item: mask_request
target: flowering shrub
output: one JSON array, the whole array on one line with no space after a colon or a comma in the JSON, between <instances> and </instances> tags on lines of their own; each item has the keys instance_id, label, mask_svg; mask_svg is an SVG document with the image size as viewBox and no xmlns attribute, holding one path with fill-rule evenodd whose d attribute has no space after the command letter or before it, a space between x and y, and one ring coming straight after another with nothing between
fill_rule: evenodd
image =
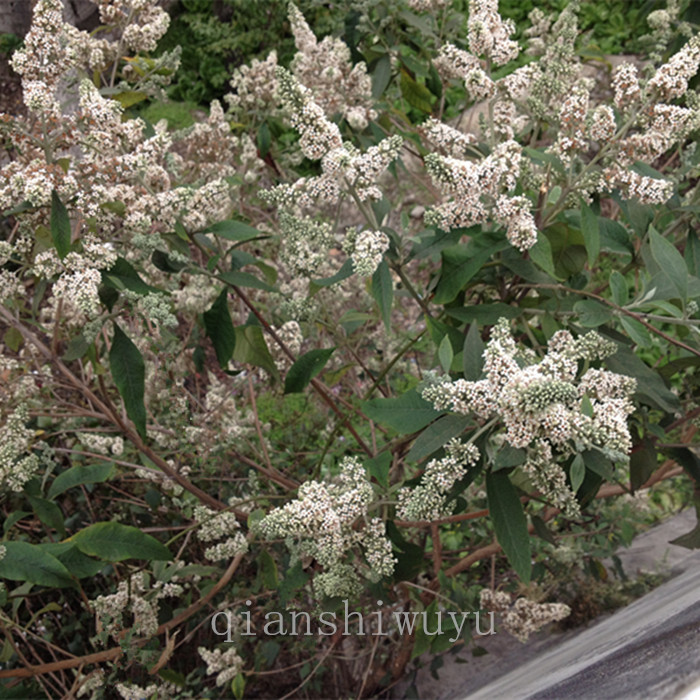
<instances>
[{"instance_id":1,"label":"flowering shrub","mask_svg":"<svg viewBox=\"0 0 700 700\"><path fill-rule=\"evenodd\" d=\"M448 6L439 0L365 4L355 19L368 39L352 48L333 36L319 39L293 2L287 8L297 53L285 68L274 52L235 71L225 103L213 102L206 118L182 131L132 116L131 106L160 94L175 73L177 50L154 60L150 55L169 18L152 0L99 0L104 31L86 34L61 22L61 0L38 0L31 31L12 63L22 79L27 118L1 115L6 154L1 179L0 303L3 443L0 452L4 538L0 558L3 646L0 679L25 679L28 694L112 697L276 696L375 695L402 676L412 658L468 641L480 628L453 622L438 632L391 627L395 612L440 617L444 607L497 612L503 628L521 638L569 612L565 602L544 600L558 563L587 557L568 542L592 529L598 498L639 492L682 471L700 481L700 463L695 451L700 281L700 241L697 230L699 97L690 85L700 65L700 40L681 19L678 2L650 17L653 60L619 64L609 76L584 71L577 53L576 2L556 18L532 12L527 61L509 69L523 49L493 0L471 0L466 36L453 31ZM378 634L369 642L345 623L320 636L270 631L270 616L347 613ZM409 28L422 31L421 62L401 42ZM697 529L679 540L698 547ZM226 619L225 643L215 623L219 615ZM680 35L685 40L675 53L665 49Z\"/></svg>"}]
</instances>

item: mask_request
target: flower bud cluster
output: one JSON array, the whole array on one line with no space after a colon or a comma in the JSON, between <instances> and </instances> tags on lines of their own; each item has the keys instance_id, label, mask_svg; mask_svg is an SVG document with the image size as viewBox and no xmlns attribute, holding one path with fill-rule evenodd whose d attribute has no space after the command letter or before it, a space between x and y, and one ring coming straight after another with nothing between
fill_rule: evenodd
<instances>
[{"instance_id":1,"label":"flower bud cluster","mask_svg":"<svg viewBox=\"0 0 700 700\"><path fill-rule=\"evenodd\" d=\"M25 427L29 419L28 410L26 404L20 404L14 411L7 416L2 429L3 438L0 444L0 486L13 492L20 492L26 482L33 478L40 466L39 456L30 452L33 443L34 431Z\"/></svg>"},{"instance_id":2,"label":"flower bud cluster","mask_svg":"<svg viewBox=\"0 0 700 700\"><path fill-rule=\"evenodd\" d=\"M520 50L518 43L510 38L516 31L515 25L512 20L503 20L498 12L498 0L470 0L469 5L468 34L469 47L473 54L486 56L497 66L503 65L517 58Z\"/></svg>"},{"instance_id":3,"label":"flower bud cluster","mask_svg":"<svg viewBox=\"0 0 700 700\"><path fill-rule=\"evenodd\" d=\"M101 435L94 433L83 433L76 434L81 443L90 450L103 455L109 455L118 456L122 454L124 449L124 440L120 435L115 436Z\"/></svg>"},{"instance_id":4,"label":"flower bud cluster","mask_svg":"<svg viewBox=\"0 0 700 700\"><path fill-rule=\"evenodd\" d=\"M346 237L343 248L352 256L354 271L361 277L367 277L373 274L381 262L385 251L389 248L389 239L387 235L380 231L363 230L358 233L351 231Z\"/></svg>"},{"instance_id":5,"label":"flower bud cluster","mask_svg":"<svg viewBox=\"0 0 700 700\"><path fill-rule=\"evenodd\" d=\"M148 577L144 572L139 572L120 582L116 593L105 596L99 596L90 604L96 615L98 632L106 632L116 641L121 641L122 633L126 630L140 637L151 637L156 633L158 626L158 599L149 600L145 597L149 590ZM124 616L126 612L131 613L132 621L125 627Z\"/></svg>"},{"instance_id":6,"label":"flower bud cluster","mask_svg":"<svg viewBox=\"0 0 700 700\"><path fill-rule=\"evenodd\" d=\"M464 414L473 414L482 419L499 418L505 429L505 439L513 448L526 448L528 458L526 470L532 477L539 489L571 515L578 511L558 462L577 452L597 447L618 459L623 459L632 447L627 418L634 410L630 398L636 387L635 379L595 368L588 369L576 384L579 359L602 359L614 351L614 344L593 332L575 340L568 331L559 331L550 339L546 356L537 363L530 355L519 350L509 332L509 323L502 318L494 328L484 353L486 379L472 382L461 380L431 383L421 392L424 398L432 402L437 410L451 410Z\"/></svg>"},{"instance_id":7,"label":"flower bud cluster","mask_svg":"<svg viewBox=\"0 0 700 700\"><path fill-rule=\"evenodd\" d=\"M313 100L311 91L299 83L292 74L280 68L278 72L280 100L291 115L292 125L301 133L300 146L305 156L321 161L322 174L312 178L302 178L290 185L279 185L263 193L264 199L283 208L300 207L310 207L319 199L327 204L335 204L350 187L360 201L381 198L382 194L375 182L382 172L399 154L403 141L400 136L392 136L362 152L349 143L343 142L337 125L327 119L322 110Z\"/></svg>"},{"instance_id":8,"label":"flower bud cluster","mask_svg":"<svg viewBox=\"0 0 700 700\"><path fill-rule=\"evenodd\" d=\"M201 542L211 542L217 540L224 540L206 549L204 554L209 560L216 561L232 558L237 555L246 552L248 548L247 540L240 530L240 526L234 513L229 511L217 512L198 504L194 511L194 517L198 524L197 537Z\"/></svg>"},{"instance_id":9,"label":"flower bud cluster","mask_svg":"<svg viewBox=\"0 0 700 700\"><path fill-rule=\"evenodd\" d=\"M547 624L564 619L570 615L571 609L567 605L560 603L540 603L521 596L513 604L511 595L501 591L492 591L488 589L483 589L480 593L480 603L481 607L495 612L500 615L503 628L522 642L526 642L530 635L538 631Z\"/></svg>"},{"instance_id":10,"label":"flower bud cluster","mask_svg":"<svg viewBox=\"0 0 700 700\"><path fill-rule=\"evenodd\" d=\"M371 106L371 79L367 72L367 65L361 61L353 64L350 51L346 44L339 39L329 36L319 42L300 11L294 3L290 2L288 8L289 19L298 52L292 61L290 69L300 83L311 88L315 102L329 115L339 114L347 119L348 123L357 130L363 130L378 114Z\"/></svg>"},{"instance_id":11,"label":"flower bud cluster","mask_svg":"<svg viewBox=\"0 0 700 700\"><path fill-rule=\"evenodd\" d=\"M452 199L427 212L425 219L427 224L435 225L444 230L486 223L490 219L506 226L509 242L521 250L529 249L537 241L537 230L528 199L521 196L515 197L505 194L515 188L520 173L521 147L514 141L507 141L498 145L489 156L477 162L431 154L425 157L426 168L435 182L452 195Z\"/></svg>"},{"instance_id":12,"label":"flower bud cluster","mask_svg":"<svg viewBox=\"0 0 700 700\"><path fill-rule=\"evenodd\" d=\"M345 589L358 583L358 567L352 567L352 551L357 547L364 552L369 568L364 577L375 580L393 572L394 560L390 544L385 535L383 521L368 517L368 508L373 498L373 491L360 462L355 458L345 457L341 463L337 481L333 483L309 481L300 485L297 499L279 508L274 509L255 526L265 539L284 537L288 546L298 557L311 556L325 569L326 577L316 581L325 595L339 595L332 592L330 584L335 581L338 586L342 582ZM364 521L364 528L356 529L357 521Z\"/></svg>"},{"instance_id":13,"label":"flower bud cluster","mask_svg":"<svg viewBox=\"0 0 700 700\"><path fill-rule=\"evenodd\" d=\"M280 253L280 260L284 263L289 274L296 276L301 275L308 277L318 276L319 267L326 261L329 248L333 241L331 224L317 222L309 217L297 217L282 209L279 216L282 245Z\"/></svg>"},{"instance_id":14,"label":"flower bud cluster","mask_svg":"<svg viewBox=\"0 0 700 700\"><path fill-rule=\"evenodd\" d=\"M216 683L217 687L227 685L241 670L243 666L243 660L238 654L234 647L230 647L224 651L220 649L209 650L205 647L198 647L198 653L207 665L206 675L217 674L216 679Z\"/></svg>"},{"instance_id":15,"label":"flower bud cluster","mask_svg":"<svg viewBox=\"0 0 700 700\"><path fill-rule=\"evenodd\" d=\"M412 521L428 521L438 519L448 514L445 509L446 500L450 490L458 480L465 476L469 467L475 465L481 456L477 447L470 443L463 443L455 437L445 445L446 456L431 460L426 467L420 485L410 488L403 488L398 492L399 505L396 512L400 518Z\"/></svg>"}]
</instances>

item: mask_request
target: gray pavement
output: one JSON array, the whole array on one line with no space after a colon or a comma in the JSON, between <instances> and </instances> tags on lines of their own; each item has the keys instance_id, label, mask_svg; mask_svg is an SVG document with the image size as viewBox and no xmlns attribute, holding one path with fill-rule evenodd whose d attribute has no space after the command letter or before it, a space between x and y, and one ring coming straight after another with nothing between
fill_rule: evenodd
<instances>
[{"instance_id":1,"label":"gray pavement","mask_svg":"<svg viewBox=\"0 0 700 700\"><path fill-rule=\"evenodd\" d=\"M428 659L416 678L416 689L421 700L518 700L522 699L581 700L700 700L700 552L669 544L671 540L691 530L697 521L692 508L637 536L629 548L620 549L617 553L626 574L633 579L642 571L664 573L675 577L625 608L594 621L585 629L573 629L563 633L539 632L524 645L505 633L476 639L477 643L489 652L485 656L474 657L467 648L456 655L446 654L437 680L430 675ZM406 686L394 697L403 697ZM612 562L605 562L613 576Z\"/></svg>"},{"instance_id":2,"label":"gray pavement","mask_svg":"<svg viewBox=\"0 0 700 700\"><path fill-rule=\"evenodd\" d=\"M533 700L599 700L648 699L661 700L676 698L700 681L700 551L686 558L686 571L623 609L558 646L476 691L459 697L471 700L517 700L527 698Z\"/></svg>"}]
</instances>

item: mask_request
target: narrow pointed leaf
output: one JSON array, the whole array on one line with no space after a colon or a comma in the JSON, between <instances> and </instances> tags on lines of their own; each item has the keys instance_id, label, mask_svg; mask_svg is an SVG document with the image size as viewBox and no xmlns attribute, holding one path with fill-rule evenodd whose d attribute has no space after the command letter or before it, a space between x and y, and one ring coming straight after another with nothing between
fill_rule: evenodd
<instances>
[{"instance_id":1,"label":"narrow pointed leaf","mask_svg":"<svg viewBox=\"0 0 700 700\"><path fill-rule=\"evenodd\" d=\"M69 216L66 208L60 199L57 192L53 189L51 197L52 201L50 219L51 236L59 258L63 259L70 251L71 241L71 228Z\"/></svg>"},{"instance_id":2,"label":"narrow pointed leaf","mask_svg":"<svg viewBox=\"0 0 700 700\"><path fill-rule=\"evenodd\" d=\"M16 581L26 581L34 584L53 587L69 587L75 585L68 570L55 556L43 550L40 546L20 541L7 541L2 543L5 550L4 556L0 561L0 578Z\"/></svg>"},{"instance_id":3,"label":"narrow pointed leaf","mask_svg":"<svg viewBox=\"0 0 700 700\"><path fill-rule=\"evenodd\" d=\"M172 560L172 555L166 547L153 537L132 526L110 521L96 523L81 530L67 540L72 543L84 554L97 557L101 560L115 562L130 559L155 560Z\"/></svg>"},{"instance_id":4,"label":"narrow pointed leaf","mask_svg":"<svg viewBox=\"0 0 700 700\"><path fill-rule=\"evenodd\" d=\"M217 298L210 309L203 314L203 319L207 336L211 339L217 358L221 367L226 368L233 354L235 347L235 333L227 301L227 291L225 288Z\"/></svg>"},{"instance_id":5,"label":"narrow pointed leaf","mask_svg":"<svg viewBox=\"0 0 700 700\"><path fill-rule=\"evenodd\" d=\"M323 368L336 348L329 348L327 349L318 349L312 350L300 357L292 366L286 376L284 391L285 394L302 392L313 378L318 375Z\"/></svg>"},{"instance_id":6,"label":"narrow pointed leaf","mask_svg":"<svg viewBox=\"0 0 700 700\"><path fill-rule=\"evenodd\" d=\"M498 542L501 546L509 562L520 578L525 584L529 583L531 575L531 564L530 541L526 519L521 502L507 474L503 471L489 472L486 477L486 486L489 511Z\"/></svg>"},{"instance_id":7,"label":"narrow pointed leaf","mask_svg":"<svg viewBox=\"0 0 700 700\"><path fill-rule=\"evenodd\" d=\"M385 326L388 330L390 326L391 312L394 292L392 279L388 264L383 260L373 274L371 291L373 296L379 307Z\"/></svg>"},{"instance_id":8,"label":"narrow pointed leaf","mask_svg":"<svg viewBox=\"0 0 700 700\"><path fill-rule=\"evenodd\" d=\"M144 402L145 365L140 351L115 322L114 325L114 336L109 355L110 367L113 379L122 398L128 416L134 423L141 437L146 438L146 412Z\"/></svg>"}]
</instances>

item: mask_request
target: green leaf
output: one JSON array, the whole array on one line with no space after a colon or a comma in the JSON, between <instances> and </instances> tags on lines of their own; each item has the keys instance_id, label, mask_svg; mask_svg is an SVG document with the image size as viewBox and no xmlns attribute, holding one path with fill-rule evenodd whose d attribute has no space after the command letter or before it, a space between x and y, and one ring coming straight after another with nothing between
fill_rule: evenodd
<instances>
[{"instance_id":1,"label":"green leaf","mask_svg":"<svg viewBox=\"0 0 700 700\"><path fill-rule=\"evenodd\" d=\"M613 302L618 306L622 307L626 305L629 300L627 281L619 271L613 270L609 278L609 283Z\"/></svg>"},{"instance_id":2,"label":"green leaf","mask_svg":"<svg viewBox=\"0 0 700 700\"><path fill-rule=\"evenodd\" d=\"M53 189L51 197L52 201L50 217L50 227L53 243L60 259L63 259L70 251L72 234L69 216L66 207L61 201L57 192Z\"/></svg>"},{"instance_id":3,"label":"green leaf","mask_svg":"<svg viewBox=\"0 0 700 700\"><path fill-rule=\"evenodd\" d=\"M140 351L114 321L114 334L109 356L110 368L113 379L124 402L127 414L133 422L142 438L146 439L146 412L144 402L144 392L145 366Z\"/></svg>"},{"instance_id":4,"label":"green leaf","mask_svg":"<svg viewBox=\"0 0 700 700\"><path fill-rule=\"evenodd\" d=\"M219 363L222 368L226 368L234 352L236 341L236 336L227 302L228 290L224 288L208 311L204 312L203 318L206 334L211 340Z\"/></svg>"},{"instance_id":5,"label":"green leaf","mask_svg":"<svg viewBox=\"0 0 700 700\"><path fill-rule=\"evenodd\" d=\"M303 570L301 560L297 560L295 564L285 572L285 576L277 588L280 602L284 609L289 601L294 597L295 593L302 590L310 576Z\"/></svg>"},{"instance_id":6,"label":"green leaf","mask_svg":"<svg viewBox=\"0 0 700 700\"><path fill-rule=\"evenodd\" d=\"M258 230L240 221L234 220L225 220L211 225L202 232L207 233L211 233L227 240L239 242L251 240L264 235Z\"/></svg>"},{"instance_id":7,"label":"green leaf","mask_svg":"<svg viewBox=\"0 0 700 700\"><path fill-rule=\"evenodd\" d=\"M285 379L284 394L302 392L313 378L318 375L334 352L335 348L327 349L315 349L306 353L298 359L289 370Z\"/></svg>"},{"instance_id":8,"label":"green leaf","mask_svg":"<svg viewBox=\"0 0 700 700\"><path fill-rule=\"evenodd\" d=\"M477 323L480 325L495 325L498 320L502 317L510 319L520 316L521 310L516 307L500 302L495 302L490 304L480 304L471 306L459 307L449 307L445 309L447 315L460 321L466 323Z\"/></svg>"},{"instance_id":9,"label":"green leaf","mask_svg":"<svg viewBox=\"0 0 700 700\"><path fill-rule=\"evenodd\" d=\"M699 520L695 527L689 532L669 542L671 544L684 547L688 549L700 549L700 522Z\"/></svg>"},{"instance_id":10,"label":"green leaf","mask_svg":"<svg viewBox=\"0 0 700 700\"><path fill-rule=\"evenodd\" d=\"M88 342L82 334L73 338L69 341L67 349L62 358L63 362L71 362L77 359L83 358L93 344Z\"/></svg>"},{"instance_id":11,"label":"green leaf","mask_svg":"<svg viewBox=\"0 0 700 700\"><path fill-rule=\"evenodd\" d=\"M621 324L634 343L641 347L650 347L652 344L652 340L650 335L646 328L637 320L622 314L620 317Z\"/></svg>"},{"instance_id":12,"label":"green leaf","mask_svg":"<svg viewBox=\"0 0 700 700\"><path fill-rule=\"evenodd\" d=\"M99 522L82 529L67 540L75 545L79 550L85 554L97 557L104 561L116 562L128 559L155 560L172 560L172 555L166 547L153 537L134 527L115 522Z\"/></svg>"},{"instance_id":13,"label":"green leaf","mask_svg":"<svg viewBox=\"0 0 700 700\"><path fill-rule=\"evenodd\" d=\"M372 98L376 100L382 96L391 79L391 61L389 55L384 55L377 60L372 77Z\"/></svg>"},{"instance_id":14,"label":"green leaf","mask_svg":"<svg viewBox=\"0 0 700 700\"><path fill-rule=\"evenodd\" d=\"M259 289L267 291L275 291L275 288L270 285L266 282L249 273L240 271L228 271L220 274L219 277L221 280L238 287L242 287Z\"/></svg>"},{"instance_id":15,"label":"green leaf","mask_svg":"<svg viewBox=\"0 0 700 700\"><path fill-rule=\"evenodd\" d=\"M465 337L463 348L463 366L464 378L469 381L474 381L478 380L482 373L483 367L483 353L485 349L477 324L473 323L470 327Z\"/></svg>"},{"instance_id":16,"label":"green leaf","mask_svg":"<svg viewBox=\"0 0 700 700\"><path fill-rule=\"evenodd\" d=\"M437 304L446 304L454 300L467 283L471 280L486 262L497 252L509 247L508 242L498 241L484 247L479 247L471 242L467 245L460 244L446 248L441 253L443 262L441 274L433 300Z\"/></svg>"},{"instance_id":17,"label":"green leaf","mask_svg":"<svg viewBox=\"0 0 700 700\"><path fill-rule=\"evenodd\" d=\"M658 465L657 452L650 441L645 441L644 443L635 447L630 457L630 483L633 491L638 490L649 478L654 472Z\"/></svg>"},{"instance_id":18,"label":"green leaf","mask_svg":"<svg viewBox=\"0 0 700 700\"><path fill-rule=\"evenodd\" d=\"M102 281L107 286L120 291L126 289L137 293L143 295L153 292L159 292L162 291L144 282L135 269L129 262L120 257L109 270L102 272Z\"/></svg>"},{"instance_id":19,"label":"green leaf","mask_svg":"<svg viewBox=\"0 0 700 700\"><path fill-rule=\"evenodd\" d=\"M557 545L556 539L553 533L548 529L543 519L536 515L531 515L531 520L533 525L534 531L537 536L553 545Z\"/></svg>"},{"instance_id":20,"label":"green leaf","mask_svg":"<svg viewBox=\"0 0 700 700\"><path fill-rule=\"evenodd\" d=\"M3 336L3 341L8 348L14 352L18 351L24 341L22 334L17 328L11 327L6 330Z\"/></svg>"},{"instance_id":21,"label":"green leaf","mask_svg":"<svg viewBox=\"0 0 700 700\"><path fill-rule=\"evenodd\" d=\"M609 481L613 479L613 469L611 461L606 457L597 449L589 449L582 453L581 456L586 467L603 478L604 479Z\"/></svg>"},{"instance_id":22,"label":"green leaf","mask_svg":"<svg viewBox=\"0 0 700 700\"><path fill-rule=\"evenodd\" d=\"M3 533L7 533L18 521L27 516L31 514L27 511L14 511L5 518L3 525Z\"/></svg>"},{"instance_id":23,"label":"green leaf","mask_svg":"<svg viewBox=\"0 0 700 700\"><path fill-rule=\"evenodd\" d=\"M442 368L445 373L449 373L454 356L454 352L448 335L446 334L440 343L438 349L438 358Z\"/></svg>"},{"instance_id":24,"label":"green leaf","mask_svg":"<svg viewBox=\"0 0 700 700\"><path fill-rule=\"evenodd\" d=\"M18 581L26 581L33 584L54 587L70 587L75 585L68 570L58 559L37 545L19 541L5 541L2 546L6 548L5 555L0 561L0 578Z\"/></svg>"},{"instance_id":25,"label":"green leaf","mask_svg":"<svg viewBox=\"0 0 700 700\"><path fill-rule=\"evenodd\" d=\"M406 461L417 462L430 455L442 447L448 441L464 432L468 425L472 423L471 419L465 416L448 414L441 417L426 427L415 440L411 449L406 456Z\"/></svg>"},{"instance_id":26,"label":"green leaf","mask_svg":"<svg viewBox=\"0 0 700 700\"><path fill-rule=\"evenodd\" d=\"M51 485L48 492L49 498L53 498L69 489L83 484L100 483L106 481L113 476L116 466L112 463L100 463L102 464L85 465L77 465L68 469L57 476Z\"/></svg>"},{"instance_id":27,"label":"green leaf","mask_svg":"<svg viewBox=\"0 0 700 700\"><path fill-rule=\"evenodd\" d=\"M263 587L270 590L276 590L279 583L278 570L275 560L266 549L262 548L257 558L258 568L258 573L262 582Z\"/></svg>"},{"instance_id":28,"label":"green leaf","mask_svg":"<svg viewBox=\"0 0 700 700\"><path fill-rule=\"evenodd\" d=\"M373 399L363 403L363 410L370 419L390 427L402 434L407 434L415 432L423 428L442 414L435 410L430 403L424 400L414 388L398 397L390 398Z\"/></svg>"},{"instance_id":29,"label":"green leaf","mask_svg":"<svg viewBox=\"0 0 700 700\"><path fill-rule=\"evenodd\" d=\"M386 261L382 260L372 276L371 291L372 295L379 307L386 329L389 330L391 318L391 311L394 293L390 269Z\"/></svg>"},{"instance_id":30,"label":"green leaf","mask_svg":"<svg viewBox=\"0 0 700 700\"><path fill-rule=\"evenodd\" d=\"M271 132L266 122L263 122L260 126L257 133L257 144L260 158L264 159L267 155L269 151L271 143Z\"/></svg>"},{"instance_id":31,"label":"green leaf","mask_svg":"<svg viewBox=\"0 0 700 700\"><path fill-rule=\"evenodd\" d=\"M240 363L245 363L265 369L275 379L279 379L279 372L270 353L265 341L262 328L255 325L247 325L235 327L235 346L233 356L234 360Z\"/></svg>"},{"instance_id":32,"label":"green leaf","mask_svg":"<svg viewBox=\"0 0 700 700\"><path fill-rule=\"evenodd\" d=\"M375 457L365 461L365 467L371 476L373 476L381 486L388 489L388 478L389 472L392 462L392 456L391 452L387 451L379 454Z\"/></svg>"},{"instance_id":33,"label":"green leaf","mask_svg":"<svg viewBox=\"0 0 700 700\"><path fill-rule=\"evenodd\" d=\"M243 673L238 673L231 682L231 689L234 696L236 700L240 700L244 697L246 681Z\"/></svg>"},{"instance_id":34,"label":"green leaf","mask_svg":"<svg viewBox=\"0 0 700 700\"><path fill-rule=\"evenodd\" d=\"M118 102L125 110L132 106L148 99L148 94L139 91L127 90L112 95L112 98Z\"/></svg>"},{"instance_id":35,"label":"green leaf","mask_svg":"<svg viewBox=\"0 0 700 700\"><path fill-rule=\"evenodd\" d=\"M604 324L610 320L612 314L609 308L592 299L585 299L574 304L573 310L578 316L578 321L582 326L590 328L596 327Z\"/></svg>"},{"instance_id":36,"label":"green leaf","mask_svg":"<svg viewBox=\"0 0 700 700\"><path fill-rule=\"evenodd\" d=\"M558 278L555 269L552 247L550 242L546 235L540 233L534 246L529 249L530 259L541 269L554 278Z\"/></svg>"},{"instance_id":37,"label":"green leaf","mask_svg":"<svg viewBox=\"0 0 700 700\"><path fill-rule=\"evenodd\" d=\"M318 287L325 287L330 286L351 276L354 271L353 263L352 259L347 259L338 272L330 277L312 281L312 284Z\"/></svg>"},{"instance_id":38,"label":"green leaf","mask_svg":"<svg viewBox=\"0 0 700 700\"><path fill-rule=\"evenodd\" d=\"M586 468L585 462L581 454L577 454L573 460L570 469L570 473L571 489L573 493L576 493L584 481Z\"/></svg>"},{"instance_id":39,"label":"green leaf","mask_svg":"<svg viewBox=\"0 0 700 700\"><path fill-rule=\"evenodd\" d=\"M43 543L38 545L44 550L55 557L67 568L71 575L79 579L95 576L105 566L104 562L99 561L88 556L83 553L73 544L66 542L58 543Z\"/></svg>"},{"instance_id":40,"label":"green leaf","mask_svg":"<svg viewBox=\"0 0 700 700\"><path fill-rule=\"evenodd\" d=\"M437 599L434 599L428 606L425 611L424 616L420 613L412 613L418 616L415 628L415 632L413 648L411 652L411 660L418 657L429 649L433 638L427 632L434 632L437 627L437 617L442 617L442 611L438 611ZM426 624L423 624L424 619Z\"/></svg>"},{"instance_id":41,"label":"green leaf","mask_svg":"<svg viewBox=\"0 0 700 700\"><path fill-rule=\"evenodd\" d=\"M529 583L531 575L531 564L530 541L526 519L521 502L507 474L503 471L486 473L486 486L488 506L491 520L494 526L496 537L512 567L525 584Z\"/></svg>"},{"instance_id":42,"label":"green leaf","mask_svg":"<svg viewBox=\"0 0 700 700\"><path fill-rule=\"evenodd\" d=\"M65 537L64 516L59 506L51 501L36 496L26 495L35 514L43 524L49 528L57 531L60 537Z\"/></svg>"},{"instance_id":43,"label":"green leaf","mask_svg":"<svg viewBox=\"0 0 700 700\"><path fill-rule=\"evenodd\" d=\"M400 88L403 98L407 101L409 105L419 110L428 114L432 112L432 103L436 98L425 86L419 83L411 76L409 72L402 68L400 76Z\"/></svg>"},{"instance_id":44,"label":"green leaf","mask_svg":"<svg viewBox=\"0 0 700 700\"><path fill-rule=\"evenodd\" d=\"M516 448L506 443L499 451L496 455L493 465L492 470L497 472L501 469L522 465L526 460L527 454L525 450L521 448Z\"/></svg>"},{"instance_id":45,"label":"green leaf","mask_svg":"<svg viewBox=\"0 0 700 700\"><path fill-rule=\"evenodd\" d=\"M652 370L640 359L627 348L620 346L615 354L605 359L605 365L610 371L633 377L638 380L635 396L648 405L669 413L675 413L681 410L681 406L678 397L667 387L659 373Z\"/></svg>"},{"instance_id":46,"label":"green leaf","mask_svg":"<svg viewBox=\"0 0 700 700\"><path fill-rule=\"evenodd\" d=\"M688 269L686 263L681 254L671 242L662 236L655 230L653 226L649 227L649 241L652 257L659 266L663 274L671 281L678 293L680 299L683 300L687 299L687 287Z\"/></svg>"},{"instance_id":47,"label":"green leaf","mask_svg":"<svg viewBox=\"0 0 700 700\"><path fill-rule=\"evenodd\" d=\"M585 243L589 267L592 268L600 252L600 233L597 215L593 211L588 205L584 203L581 208L581 228Z\"/></svg>"}]
</instances>

